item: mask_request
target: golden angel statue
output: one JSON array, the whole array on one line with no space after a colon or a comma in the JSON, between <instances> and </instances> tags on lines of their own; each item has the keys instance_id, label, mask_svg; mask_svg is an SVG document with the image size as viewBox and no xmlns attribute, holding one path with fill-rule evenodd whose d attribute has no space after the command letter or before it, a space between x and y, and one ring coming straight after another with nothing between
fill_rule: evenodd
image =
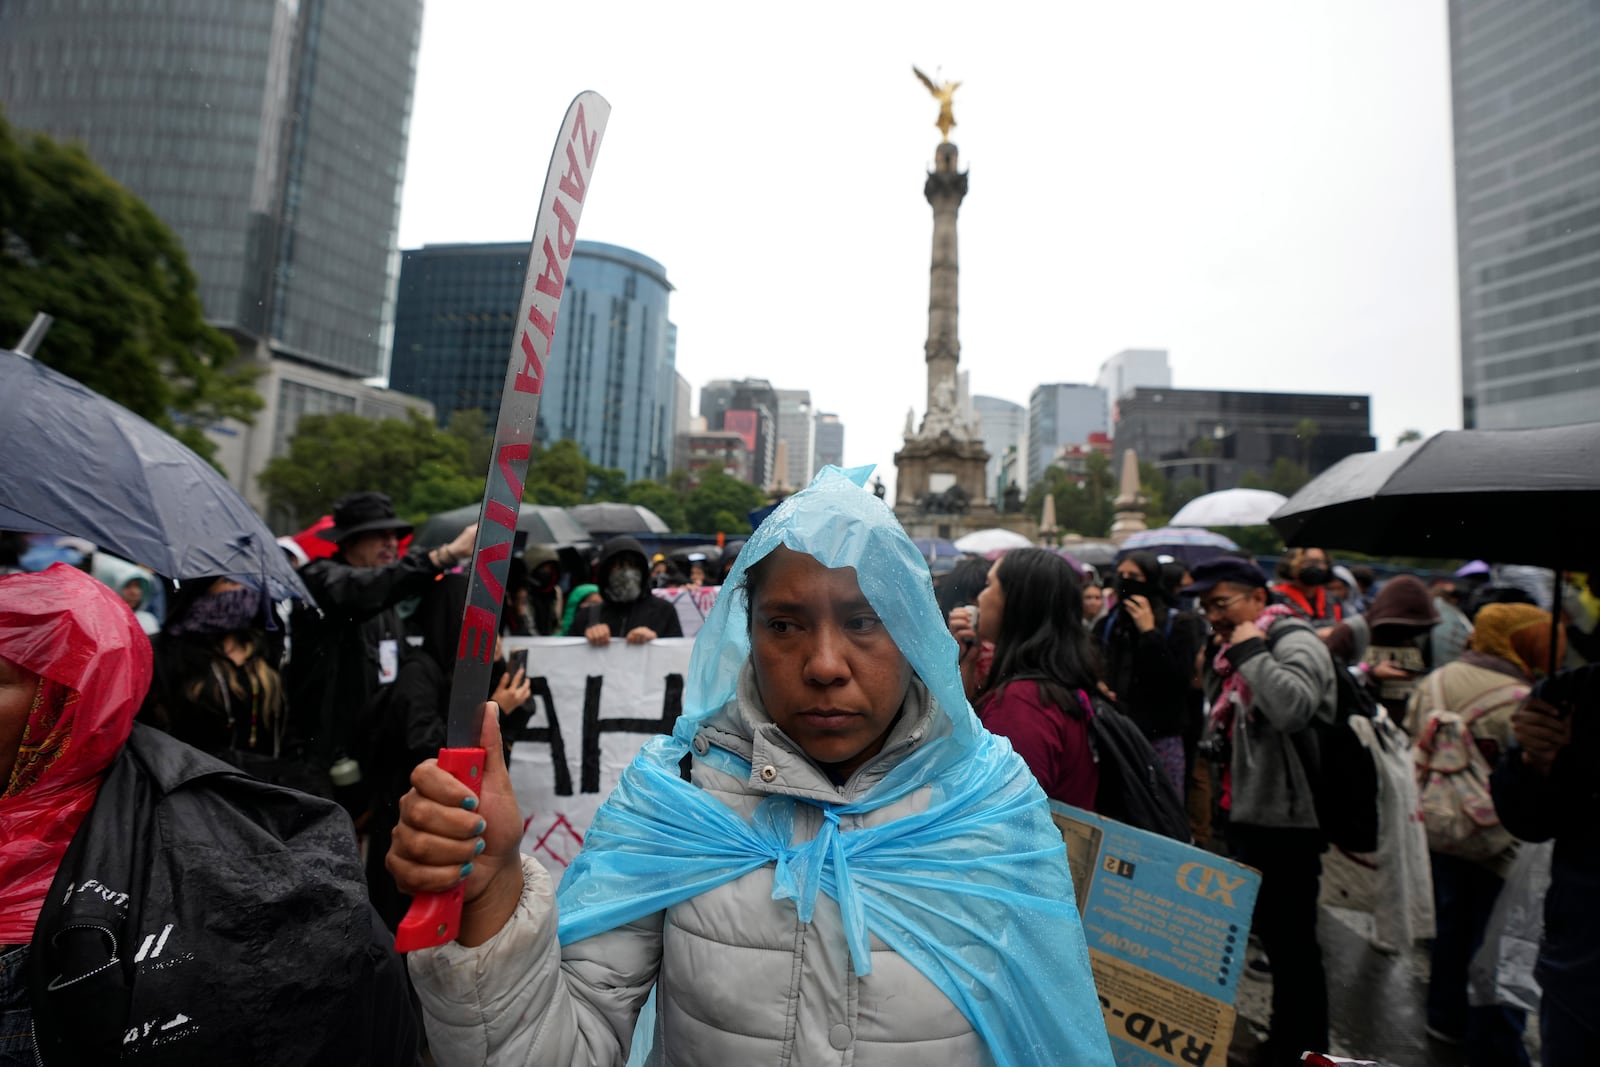
<instances>
[{"instance_id":1,"label":"golden angel statue","mask_svg":"<svg viewBox=\"0 0 1600 1067\"><path fill-rule=\"evenodd\" d=\"M950 129L957 124L953 116L952 99L955 91L962 83L958 81L936 83L913 64L913 72L940 104L940 112L935 124L941 131L943 142L948 143Z\"/></svg>"}]
</instances>

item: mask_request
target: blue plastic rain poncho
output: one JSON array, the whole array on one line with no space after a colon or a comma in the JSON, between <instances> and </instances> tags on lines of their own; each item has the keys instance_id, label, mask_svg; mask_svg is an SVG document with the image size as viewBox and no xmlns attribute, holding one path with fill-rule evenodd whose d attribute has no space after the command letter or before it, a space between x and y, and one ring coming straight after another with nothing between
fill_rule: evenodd
<instances>
[{"instance_id":1,"label":"blue plastic rain poncho","mask_svg":"<svg viewBox=\"0 0 1600 1067\"><path fill-rule=\"evenodd\" d=\"M952 733L916 750L855 802L825 807L822 830L809 842L792 846L795 797L775 796L763 800L751 822L680 777L678 767L703 720L733 698L750 649L746 597L721 596L694 645L683 713L672 736L648 741L592 822L584 848L563 878L558 897L560 941L585 939L682 902L768 864L775 866L774 899L794 900L800 920L810 922L820 890L840 906L856 972L871 973L870 932L912 963L962 1011L999 1065L1112 1063L1060 834L1049 818L1045 795L1007 742L982 729L964 696L955 647L936 605L926 564L886 505L861 487L870 467L846 472L830 466L765 520L743 550L725 588L738 589L745 571L782 544L832 568L853 567L863 592L916 673L955 724ZM874 810L931 785L928 809L878 826L841 832L838 816ZM713 748L707 760L746 776L750 768L732 754Z\"/></svg>"}]
</instances>

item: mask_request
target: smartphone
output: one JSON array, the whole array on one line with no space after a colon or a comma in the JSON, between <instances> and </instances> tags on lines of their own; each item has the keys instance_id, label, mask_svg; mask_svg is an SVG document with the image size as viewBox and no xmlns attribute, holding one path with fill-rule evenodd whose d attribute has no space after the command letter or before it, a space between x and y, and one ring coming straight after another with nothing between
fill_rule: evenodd
<instances>
[{"instance_id":1,"label":"smartphone","mask_svg":"<svg viewBox=\"0 0 1600 1067\"><path fill-rule=\"evenodd\" d=\"M969 618L969 624L975 635L978 631L979 613L979 608L975 603L964 606ZM975 639L969 639L967 643L969 647L974 643Z\"/></svg>"},{"instance_id":2,"label":"smartphone","mask_svg":"<svg viewBox=\"0 0 1600 1067\"><path fill-rule=\"evenodd\" d=\"M523 671L526 678L528 650L520 649L509 653L507 664L507 678L514 678L518 670Z\"/></svg>"}]
</instances>

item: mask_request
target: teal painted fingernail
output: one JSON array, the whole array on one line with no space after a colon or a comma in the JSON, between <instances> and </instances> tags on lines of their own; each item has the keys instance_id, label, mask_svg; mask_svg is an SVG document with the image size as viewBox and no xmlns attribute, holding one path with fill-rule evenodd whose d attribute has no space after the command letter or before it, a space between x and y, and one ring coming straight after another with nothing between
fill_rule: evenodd
<instances>
[{"instance_id":1,"label":"teal painted fingernail","mask_svg":"<svg viewBox=\"0 0 1600 1067\"><path fill-rule=\"evenodd\" d=\"M461 806L465 809L471 811L476 809L478 805L478 799L474 796L470 796L461 801Z\"/></svg>"},{"instance_id":2,"label":"teal painted fingernail","mask_svg":"<svg viewBox=\"0 0 1600 1067\"><path fill-rule=\"evenodd\" d=\"M460 871L460 876L464 878L471 874L474 865L470 862L462 864Z\"/></svg>"},{"instance_id":3,"label":"teal painted fingernail","mask_svg":"<svg viewBox=\"0 0 1600 1067\"><path fill-rule=\"evenodd\" d=\"M481 835L484 831L486 827L486 822L482 819L480 819L477 824L473 834L477 835Z\"/></svg>"},{"instance_id":4,"label":"teal painted fingernail","mask_svg":"<svg viewBox=\"0 0 1600 1067\"><path fill-rule=\"evenodd\" d=\"M486 846L485 841L480 838L476 843L474 854L481 854L484 850Z\"/></svg>"}]
</instances>

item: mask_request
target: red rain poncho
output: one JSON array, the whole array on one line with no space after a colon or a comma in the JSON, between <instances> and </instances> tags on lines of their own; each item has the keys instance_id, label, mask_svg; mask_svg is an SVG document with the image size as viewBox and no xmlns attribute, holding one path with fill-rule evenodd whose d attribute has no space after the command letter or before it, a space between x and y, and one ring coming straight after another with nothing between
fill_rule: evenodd
<instances>
[{"instance_id":1,"label":"red rain poncho","mask_svg":"<svg viewBox=\"0 0 1600 1067\"><path fill-rule=\"evenodd\" d=\"M105 772L125 743L152 676L151 644L119 594L81 571L58 563L42 573L0 576L0 656L40 677L15 767L0 791L0 886L6 887L0 907L0 944L28 943L44 898L69 843L92 806Z\"/></svg>"}]
</instances>

